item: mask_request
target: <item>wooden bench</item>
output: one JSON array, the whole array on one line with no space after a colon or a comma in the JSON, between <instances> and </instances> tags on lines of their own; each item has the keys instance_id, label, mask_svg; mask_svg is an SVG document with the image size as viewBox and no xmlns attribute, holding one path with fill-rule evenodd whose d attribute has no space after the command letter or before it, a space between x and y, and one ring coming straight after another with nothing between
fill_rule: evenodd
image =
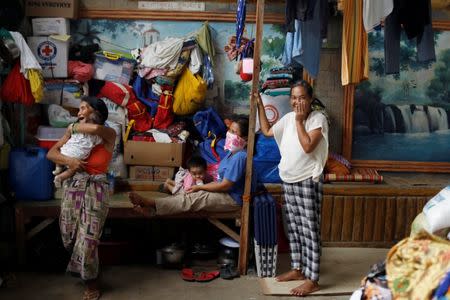
<instances>
[{"instance_id":1,"label":"wooden bench","mask_svg":"<svg viewBox=\"0 0 450 300\"><path fill-rule=\"evenodd\" d=\"M18 254L18 262L22 265L26 263L26 241L54 222L59 217L61 200L52 200L50 201L23 201L16 203L15 208L16 236L16 242ZM240 235L219 220L223 219L232 219L236 220L236 225L240 226L240 211L235 212L219 213L204 212L186 213L169 216L155 216L155 218L199 218L206 219L212 224L232 238L239 241ZM108 214L108 218L128 219L137 218L145 218L132 210L134 209L132 205L128 200L127 192L120 192L113 195L110 200L110 205ZM45 219L26 232L26 225L32 217L41 217ZM140 190L139 194L150 197L157 192L152 191L144 191ZM154 189L154 186L147 186L147 189Z\"/></svg>"},{"instance_id":2,"label":"wooden bench","mask_svg":"<svg viewBox=\"0 0 450 300\"><path fill-rule=\"evenodd\" d=\"M417 214L421 212L424 204L444 187L450 183L450 174L420 174L408 173L406 174L383 174L385 182L381 184L325 184L322 211L321 233L324 246L345 247L379 247L388 248L400 240L409 235L411 224ZM25 242L59 217L60 201L46 201L44 202L18 202L15 209L16 217L16 232L19 263L25 263ZM143 218L132 210L132 206L128 201L125 191L137 191L145 196L154 193L158 185L140 181L124 181L117 184L118 193L112 196L108 218ZM235 219L238 226L240 225L240 211L231 213L208 213L202 212L160 217L158 218L206 218L215 226L234 239L240 241L240 235L221 222L220 219ZM283 201L281 184L266 184L267 189L281 205ZM24 227L31 217L42 217L46 219L27 232Z\"/></svg>"},{"instance_id":3,"label":"wooden bench","mask_svg":"<svg viewBox=\"0 0 450 300\"><path fill-rule=\"evenodd\" d=\"M410 234L411 224L416 216L422 211L424 204L446 186L450 184L450 174L400 173L391 173L383 172L384 183L378 184L348 184L340 183L324 184L324 196L322 204L321 236L323 245L333 247L371 247L390 248L396 243ZM281 186L276 184L265 186L282 205L283 201Z\"/></svg>"}]
</instances>

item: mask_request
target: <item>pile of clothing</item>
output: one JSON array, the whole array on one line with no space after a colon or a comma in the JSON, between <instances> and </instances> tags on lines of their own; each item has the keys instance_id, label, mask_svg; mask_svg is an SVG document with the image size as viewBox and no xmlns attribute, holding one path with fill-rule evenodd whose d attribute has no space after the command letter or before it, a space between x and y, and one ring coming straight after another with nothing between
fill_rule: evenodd
<instances>
[{"instance_id":1,"label":"pile of clothing","mask_svg":"<svg viewBox=\"0 0 450 300\"><path fill-rule=\"evenodd\" d=\"M290 86L294 80L294 69L291 67L276 67L271 69L270 68L270 73L267 77L265 81L262 86L262 90L270 89L272 90L274 89L290 87Z\"/></svg>"}]
</instances>

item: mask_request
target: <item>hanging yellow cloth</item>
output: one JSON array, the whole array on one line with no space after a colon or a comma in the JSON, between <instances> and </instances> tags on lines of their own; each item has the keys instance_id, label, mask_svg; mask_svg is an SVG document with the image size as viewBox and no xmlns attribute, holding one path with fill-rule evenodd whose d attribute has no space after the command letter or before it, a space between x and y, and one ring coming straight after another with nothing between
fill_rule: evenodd
<instances>
[{"instance_id":1,"label":"hanging yellow cloth","mask_svg":"<svg viewBox=\"0 0 450 300\"><path fill-rule=\"evenodd\" d=\"M27 76L30 83L31 91L36 103L42 102L41 101L43 97L44 84L44 80L41 71L36 69L27 69Z\"/></svg>"},{"instance_id":2,"label":"hanging yellow cloth","mask_svg":"<svg viewBox=\"0 0 450 300\"><path fill-rule=\"evenodd\" d=\"M342 48L342 66L341 71L342 85L355 84L359 83L364 80L368 79L369 68L368 47L368 40L366 32L363 25L363 5L362 0L343 0L343 25Z\"/></svg>"}]
</instances>

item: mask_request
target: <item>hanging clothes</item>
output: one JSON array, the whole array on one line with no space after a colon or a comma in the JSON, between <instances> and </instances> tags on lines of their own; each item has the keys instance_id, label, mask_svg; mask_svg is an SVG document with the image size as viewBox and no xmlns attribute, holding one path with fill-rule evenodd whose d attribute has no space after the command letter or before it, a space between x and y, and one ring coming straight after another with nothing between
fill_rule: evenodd
<instances>
[{"instance_id":1,"label":"hanging clothes","mask_svg":"<svg viewBox=\"0 0 450 300\"><path fill-rule=\"evenodd\" d=\"M236 16L236 47L238 50L241 44L241 38L242 38L245 26L246 12L246 0L238 0Z\"/></svg>"},{"instance_id":2,"label":"hanging clothes","mask_svg":"<svg viewBox=\"0 0 450 300\"><path fill-rule=\"evenodd\" d=\"M287 0L286 3L286 14L285 12L286 20L285 18L286 24L287 32L296 32L295 25L295 20L305 21L313 19L313 13L315 5L317 0Z\"/></svg>"},{"instance_id":3,"label":"hanging clothes","mask_svg":"<svg viewBox=\"0 0 450 300\"><path fill-rule=\"evenodd\" d=\"M179 38L167 38L165 40L153 43L146 47L143 51L141 56L142 60L141 62L141 66L149 68L162 69L174 69L178 63L178 59L181 53L183 44L183 39ZM144 77L145 75L140 74L141 77Z\"/></svg>"},{"instance_id":4,"label":"hanging clothes","mask_svg":"<svg viewBox=\"0 0 450 300\"><path fill-rule=\"evenodd\" d=\"M363 0L363 16L364 26L367 33L371 31L380 24L381 20L385 18L392 12L393 8L393 0Z\"/></svg>"},{"instance_id":5,"label":"hanging clothes","mask_svg":"<svg viewBox=\"0 0 450 300\"><path fill-rule=\"evenodd\" d=\"M197 33L196 37L195 37L198 44L204 53L206 53L211 59L211 63L213 67L214 65L213 59L215 55L215 50L212 38L208 21L206 21Z\"/></svg>"},{"instance_id":6,"label":"hanging clothes","mask_svg":"<svg viewBox=\"0 0 450 300\"><path fill-rule=\"evenodd\" d=\"M40 103L44 95L44 81L43 76L41 71L34 69L28 69L27 72L27 76L29 80L31 91L36 103Z\"/></svg>"},{"instance_id":7,"label":"hanging clothes","mask_svg":"<svg viewBox=\"0 0 450 300\"><path fill-rule=\"evenodd\" d=\"M0 93L0 97L2 101L9 102L17 102L21 103L25 105L32 105L35 101L31 89L29 81L25 79L24 75L20 71L20 62L17 61L16 63L4 81L1 88Z\"/></svg>"},{"instance_id":8,"label":"hanging clothes","mask_svg":"<svg viewBox=\"0 0 450 300\"><path fill-rule=\"evenodd\" d=\"M398 1L394 1L394 10L385 20L384 46L385 54L385 74L398 74L400 71L400 42L402 27L402 25L408 37L415 34L411 32L408 34L407 28L402 21L406 18L401 16L402 12L398 5ZM434 34L431 23L429 22L416 37L417 49L417 60L420 62L436 61L435 47L434 42ZM431 2L428 0L428 8L427 10L429 19L431 19ZM413 31L418 30L416 27Z\"/></svg>"},{"instance_id":9,"label":"hanging clothes","mask_svg":"<svg viewBox=\"0 0 450 300\"><path fill-rule=\"evenodd\" d=\"M319 72L320 58L320 52L322 44L323 27L328 23L323 19L327 17L323 8L328 6L328 0L316 0L312 19L301 22L301 43L302 49L299 56L294 58L297 62L303 65L311 77L316 78Z\"/></svg>"},{"instance_id":10,"label":"hanging clothes","mask_svg":"<svg viewBox=\"0 0 450 300\"><path fill-rule=\"evenodd\" d=\"M368 79L369 68L368 49L368 41L367 34L364 28L362 19L363 13L363 6L361 1L355 0L344 0L343 15L342 53L342 58L341 77L342 85L355 84L367 79Z\"/></svg>"},{"instance_id":11,"label":"hanging clothes","mask_svg":"<svg viewBox=\"0 0 450 300\"><path fill-rule=\"evenodd\" d=\"M163 90L161 96L158 107L157 112L154 119L153 127L157 129L166 129L169 125L173 123L174 116L172 108L173 100L173 95L171 90Z\"/></svg>"},{"instance_id":12,"label":"hanging clothes","mask_svg":"<svg viewBox=\"0 0 450 300\"><path fill-rule=\"evenodd\" d=\"M201 51L198 46L195 46L192 50L190 54L189 69L193 74L197 74L200 70L202 65L203 57Z\"/></svg>"},{"instance_id":13,"label":"hanging clothes","mask_svg":"<svg viewBox=\"0 0 450 300\"><path fill-rule=\"evenodd\" d=\"M301 23L299 20L295 20L295 31L293 32L287 32L286 35L284 48L282 58L282 64L286 66L287 66L291 65L293 58L298 58L298 57L301 53L302 49L301 32Z\"/></svg>"},{"instance_id":14,"label":"hanging clothes","mask_svg":"<svg viewBox=\"0 0 450 300\"><path fill-rule=\"evenodd\" d=\"M212 62L210 57L207 54L203 56L203 70L202 72L203 76L203 80L207 83L208 89L211 89L213 85L214 81L214 75L212 67Z\"/></svg>"},{"instance_id":15,"label":"hanging clothes","mask_svg":"<svg viewBox=\"0 0 450 300\"><path fill-rule=\"evenodd\" d=\"M39 63L31 50L23 37L21 33L17 32L10 31L10 33L19 49L20 49L20 72L26 76L26 70L30 69L34 69L42 71L42 69Z\"/></svg>"},{"instance_id":16,"label":"hanging clothes","mask_svg":"<svg viewBox=\"0 0 450 300\"><path fill-rule=\"evenodd\" d=\"M397 15L399 22L403 27L409 39L417 37L422 34L425 26L431 23L431 0L394 0L394 7L392 13Z\"/></svg>"}]
</instances>

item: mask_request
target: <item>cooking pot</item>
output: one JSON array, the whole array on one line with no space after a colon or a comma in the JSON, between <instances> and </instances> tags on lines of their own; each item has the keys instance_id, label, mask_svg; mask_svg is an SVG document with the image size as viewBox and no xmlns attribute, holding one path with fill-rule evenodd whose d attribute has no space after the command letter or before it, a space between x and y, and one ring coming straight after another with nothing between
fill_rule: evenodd
<instances>
[{"instance_id":1,"label":"cooking pot","mask_svg":"<svg viewBox=\"0 0 450 300\"><path fill-rule=\"evenodd\" d=\"M220 247L219 256L217 261L220 266L233 265L237 265L237 261L239 254L239 243L236 241L228 237L223 238L219 240Z\"/></svg>"},{"instance_id":2,"label":"cooking pot","mask_svg":"<svg viewBox=\"0 0 450 300\"><path fill-rule=\"evenodd\" d=\"M174 264L178 264L182 263L185 254L185 250L180 246L176 244L172 244L170 245L165 247L161 249L162 254L165 262L167 263Z\"/></svg>"},{"instance_id":3,"label":"cooking pot","mask_svg":"<svg viewBox=\"0 0 450 300\"><path fill-rule=\"evenodd\" d=\"M237 261L239 248L233 248L222 245L221 244L221 248L219 252L219 256L217 260L217 262L220 266L224 266L229 265L235 266Z\"/></svg>"}]
</instances>

